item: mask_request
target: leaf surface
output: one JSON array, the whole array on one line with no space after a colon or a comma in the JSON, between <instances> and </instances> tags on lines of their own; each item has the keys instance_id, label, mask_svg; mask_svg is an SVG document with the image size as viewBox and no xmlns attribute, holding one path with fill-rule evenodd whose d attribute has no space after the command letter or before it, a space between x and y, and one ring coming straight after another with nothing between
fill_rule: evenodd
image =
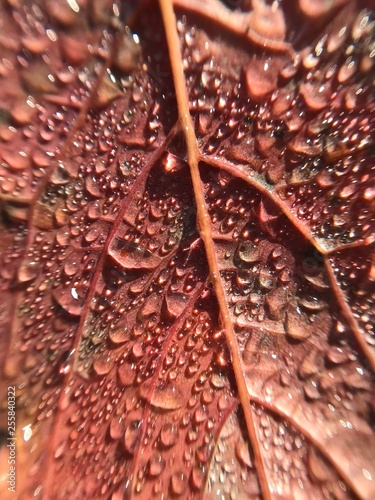
<instances>
[{"instance_id":1,"label":"leaf surface","mask_svg":"<svg viewBox=\"0 0 375 500\"><path fill-rule=\"evenodd\" d=\"M361 1L286 2L195 0L116 2L101 0L27 2L1 1L0 128L0 267L1 425L4 444L0 450L1 470L7 470L7 386L17 387L17 493L20 498L221 498L372 499L375 495L374 438L374 192L374 13ZM0 487L10 497L5 474Z\"/></svg>"}]
</instances>

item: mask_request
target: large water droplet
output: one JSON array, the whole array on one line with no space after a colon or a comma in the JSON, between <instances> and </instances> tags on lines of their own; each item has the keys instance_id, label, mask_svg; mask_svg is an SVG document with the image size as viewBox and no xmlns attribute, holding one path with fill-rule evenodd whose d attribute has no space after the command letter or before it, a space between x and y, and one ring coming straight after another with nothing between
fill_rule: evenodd
<instances>
[{"instance_id":1,"label":"large water droplet","mask_svg":"<svg viewBox=\"0 0 375 500\"><path fill-rule=\"evenodd\" d=\"M329 470L327 470L327 466L321 458L317 454L314 450L310 450L308 458L308 463L309 471L313 478L314 478L321 482L326 481L329 477Z\"/></svg>"},{"instance_id":2,"label":"large water droplet","mask_svg":"<svg viewBox=\"0 0 375 500\"><path fill-rule=\"evenodd\" d=\"M118 328L112 329L109 332L109 337L112 342L117 345L125 343L129 338L129 336L128 329L126 325L122 325L122 326Z\"/></svg>"},{"instance_id":3,"label":"large water droplet","mask_svg":"<svg viewBox=\"0 0 375 500\"><path fill-rule=\"evenodd\" d=\"M129 454L133 455L137 446L141 430L142 421L135 420L129 424L125 431L124 436L124 445L125 449Z\"/></svg>"},{"instance_id":4,"label":"large water droplet","mask_svg":"<svg viewBox=\"0 0 375 500\"><path fill-rule=\"evenodd\" d=\"M121 385L125 387L132 385L134 381L135 377L135 372L132 368L128 363L124 363L119 366L118 371L118 376L120 380Z\"/></svg>"},{"instance_id":5,"label":"large water droplet","mask_svg":"<svg viewBox=\"0 0 375 500\"><path fill-rule=\"evenodd\" d=\"M171 318L178 318L186 306L188 297L184 294L180 293L168 293L165 299L167 312Z\"/></svg>"},{"instance_id":6,"label":"large water droplet","mask_svg":"<svg viewBox=\"0 0 375 500\"><path fill-rule=\"evenodd\" d=\"M122 418L118 416L115 416L111 421L109 429L110 435L113 439L118 439L123 435L124 429L124 423Z\"/></svg>"},{"instance_id":7,"label":"large water droplet","mask_svg":"<svg viewBox=\"0 0 375 500\"><path fill-rule=\"evenodd\" d=\"M194 467L191 473L190 479L192 487L195 489L199 491L202 487L204 483L205 476L202 467Z\"/></svg>"},{"instance_id":8,"label":"large water droplet","mask_svg":"<svg viewBox=\"0 0 375 500\"><path fill-rule=\"evenodd\" d=\"M93 361L93 368L97 375L102 376L108 374L112 366L111 358L106 356L101 357L97 358Z\"/></svg>"},{"instance_id":9,"label":"large water droplet","mask_svg":"<svg viewBox=\"0 0 375 500\"><path fill-rule=\"evenodd\" d=\"M236 443L235 451L238 459L242 464L249 468L253 466L253 463L251 459L248 445L243 441L241 440Z\"/></svg>"},{"instance_id":10,"label":"large water droplet","mask_svg":"<svg viewBox=\"0 0 375 500\"><path fill-rule=\"evenodd\" d=\"M38 272L38 266L36 261L32 260L24 260L21 265L18 271L17 277L19 282L27 282L32 280L37 276Z\"/></svg>"},{"instance_id":11,"label":"large water droplet","mask_svg":"<svg viewBox=\"0 0 375 500\"><path fill-rule=\"evenodd\" d=\"M310 333L304 324L301 313L300 315L297 311L292 310L287 312L286 318L285 327L286 334L296 340L304 340L308 337Z\"/></svg>"},{"instance_id":12,"label":"large water droplet","mask_svg":"<svg viewBox=\"0 0 375 500\"><path fill-rule=\"evenodd\" d=\"M176 444L178 439L178 430L177 426L171 423L165 423L162 427L160 431L160 441L163 446L168 447L172 446Z\"/></svg>"},{"instance_id":13,"label":"large water droplet","mask_svg":"<svg viewBox=\"0 0 375 500\"><path fill-rule=\"evenodd\" d=\"M140 245L117 237L116 236L110 244L109 253L116 262L124 268L133 269L153 269L158 265L160 261L159 257Z\"/></svg>"},{"instance_id":14,"label":"large water droplet","mask_svg":"<svg viewBox=\"0 0 375 500\"><path fill-rule=\"evenodd\" d=\"M163 471L165 467L166 463L164 458L159 454L157 453L150 458L148 466L148 472L150 475L155 477L160 475Z\"/></svg>"},{"instance_id":15,"label":"large water droplet","mask_svg":"<svg viewBox=\"0 0 375 500\"><path fill-rule=\"evenodd\" d=\"M171 490L174 495L179 496L183 494L185 492L187 484L186 478L185 474L181 472L178 472L172 475L170 482L170 486Z\"/></svg>"},{"instance_id":16,"label":"large water droplet","mask_svg":"<svg viewBox=\"0 0 375 500\"><path fill-rule=\"evenodd\" d=\"M59 305L69 314L73 316L79 316L82 310L84 300L83 291L76 287L77 286L73 286L63 290L56 290L52 292L54 298Z\"/></svg>"},{"instance_id":17,"label":"large water droplet","mask_svg":"<svg viewBox=\"0 0 375 500\"><path fill-rule=\"evenodd\" d=\"M250 62L246 70L246 81L247 87L250 97L255 100L259 100L272 93L277 88L277 79L278 75L277 70L271 62L271 60L257 59L253 58Z\"/></svg>"},{"instance_id":18,"label":"large water droplet","mask_svg":"<svg viewBox=\"0 0 375 500\"><path fill-rule=\"evenodd\" d=\"M179 389L175 385L171 384L163 384L155 389L152 395L151 402L153 406L162 410L175 410L181 408L183 399L182 395Z\"/></svg>"}]
</instances>

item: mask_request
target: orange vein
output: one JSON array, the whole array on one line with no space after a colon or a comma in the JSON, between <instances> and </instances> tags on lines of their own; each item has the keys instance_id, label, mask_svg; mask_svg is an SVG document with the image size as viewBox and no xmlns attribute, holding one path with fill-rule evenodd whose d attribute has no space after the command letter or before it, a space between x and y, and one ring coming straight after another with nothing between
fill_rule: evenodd
<instances>
[{"instance_id":1,"label":"orange vein","mask_svg":"<svg viewBox=\"0 0 375 500\"><path fill-rule=\"evenodd\" d=\"M362 351L365 355L370 365L372 370L375 371L375 358L368 343L366 341L364 337L361 333L360 328L357 321L346 300L344 295L337 282L335 274L329 259L325 258L324 262L325 266L332 288L333 289L342 312L352 330L353 334L359 345Z\"/></svg>"},{"instance_id":2,"label":"orange vein","mask_svg":"<svg viewBox=\"0 0 375 500\"><path fill-rule=\"evenodd\" d=\"M312 246L323 255L325 255L326 251L318 241L310 234L308 230L292 212L279 196L279 194L275 188L268 188L253 176L247 174L223 159L218 160L210 157L211 158L205 158L205 163L217 169L221 169L226 171L235 177L242 179L249 185L257 190L269 199L279 208L281 213L284 214L293 225Z\"/></svg>"},{"instance_id":3,"label":"orange vein","mask_svg":"<svg viewBox=\"0 0 375 500\"><path fill-rule=\"evenodd\" d=\"M128 195L127 201L124 202L113 223L110 229L104 246L98 259L95 270L91 278L89 291L85 300L83 308L81 312L79 324L75 333L75 338L72 347L75 354L72 361L73 368L77 360L78 348L82 338L83 329L89 312L92 301L96 292L96 285L98 282L105 258L108 252L109 246L122 220L129 203L132 199L134 194L145 181L148 173L159 158L174 134L174 126L167 137L153 154L146 164L143 171L139 174ZM61 417L57 410L52 423L52 430L47 453L51 454L54 448ZM65 376L62 383L62 388L57 407L59 410L60 402L65 397L65 389L69 387L69 383L73 379L73 375L77 372L71 368ZM47 472L45 476L47 478L45 488L48 494L51 485L52 477L50 470L54 466L51 460L47 461Z\"/></svg>"},{"instance_id":4,"label":"orange vein","mask_svg":"<svg viewBox=\"0 0 375 500\"><path fill-rule=\"evenodd\" d=\"M210 458L209 460L207 470L211 470L215 457L216 453L219 448L218 446L220 437L224 427L227 423L229 419L236 410L238 406L238 402L235 402L228 407L224 413L223 417L221 420L220 425L217 431L215 439L216 442ZM205 486L200 493L199 500L205 500L206 496L205 493L208 488L209 476L207 473L205 482Z\"/></svg>"},{"instance_id":5,"label":"orange vein","mask_svg":"<svg viewBox=\"0 0 375 500\"><path fill-rule=\"evenodd\" d=\"M185 82L179 39L176 27L176 19L173 8L172 0L159 0L160 7L164 24L171 65L180 122L186 139L188 155L188 160L197 208L197 226L205 247L211 280L213 284L220 310L222 323L225 329L240 401L243 409L247 427L253 450L263 496L265 500L271 500L271 493L269 489L262 456L251 408L249 396L238 346L231 320L225 292L221 279L214 246L211 221L205 199L198 164L201 157L196 140L193 122L190 114L189 105Z\"/></svg>"},{"instance_id":6,"label":"orange vein","mask_svg":"<svg viewBox=\"0 0 375 500\"><path fill-rule=\"evenodd\" d=\"M289 423L317 449L321 454L332 466L345 483L361 498L360 490L354 477L349 476L344 469L341 460L333 458L326 443L322 443L314 436L313 432L309 431L307 426L302 424L295 419L292 412L288 413L282 406L278 406L271 403L265 398L259 396L254 393L252 396L253 401L275 415Z\"/></svg>"},{"instance_id":7,"label":"orange vein","mask_svg":"<svg viewBox=\"0 0 375 500\"><path fill-rule=\"evenodd\" d=\"M163 345L162 352L158 359L154 368L154 375L149 379L150 385L148 392L150 396L150 402L156 386L162 367L163 362L167 355L169 346L170 346L174 338L174 334L182 327L186 317L191 311L195 302L201 294L205 285L205 279L197 288L194 293L189 299L183 311L174 324L167 330ZM130 483L129 491L131 496L135 490L134 483L137 478L136 473L141 456L144 452L142 445L147 429L147 425L143 425L141 433L137 441L138 444L136 448L131 467L131 471L129 475L130 479ZM151 403L144 405L142 416L142 420L146 422L150 413Z\"/></svg>"},{"instance_id":8,"label":"orange vein","mask_svg":"<svg viewBox=\"0 0 375 500\"><path fill-rule=\"evenodd\" d=\"M279 196L276 189L272 191L268 189L260 182L255 178L247 175L239 169L224 160L219 161L214 158L206 158L205 163L215 168L225 170L234 176L243 180L249 185L254 187L272 201L288 219L293 225L316 250L319 251L324 258L325 266L330 282L340 308L344 316L348 322L361 349L372 369L375 370L375 358L370 347L362 335L357 321L337 282L331 265L329 261L329 256L343 250L350 248L360 248L373 243L372 239L347 244L328 249L323 248L319 241L310 234L307 228L292 212ZM271 195L273 191L274 196Z\"/></svg>"}]
</instances>

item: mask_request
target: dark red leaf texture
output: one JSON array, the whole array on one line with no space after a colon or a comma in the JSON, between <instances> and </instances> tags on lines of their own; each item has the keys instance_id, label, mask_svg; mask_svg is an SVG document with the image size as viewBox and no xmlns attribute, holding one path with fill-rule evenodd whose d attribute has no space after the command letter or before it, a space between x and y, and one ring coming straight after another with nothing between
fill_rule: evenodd
<instances>
[{"instance_id":1,"label":"dark red leaf texture","mask_svg":"<svg viewBox=\"0 0 375 500\"><path fill-rule=\"evenodd\" d=\"M365 0L143 0L0 0L0 345L1 405L0 490L2 499L266 499L375 499L374 369L375 259L375 4ZM16 387L16 494L9 490L8 388Z\"/></svg>"}]
</instances>

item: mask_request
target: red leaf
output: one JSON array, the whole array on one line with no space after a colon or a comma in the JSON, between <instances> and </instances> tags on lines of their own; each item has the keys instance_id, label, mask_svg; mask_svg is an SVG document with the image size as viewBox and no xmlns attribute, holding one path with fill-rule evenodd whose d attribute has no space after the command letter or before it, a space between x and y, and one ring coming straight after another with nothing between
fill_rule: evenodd
<instances>
[{"instance_id":1,"label":"red leaf","mask_svg":"<svg viewBox=\"0 0 375 500\"><path fill-rule=\"evenodd\" d=\"M11 498L14 477L11 444L16 443L16 498L299 498L371 498L375 497L374 438L374 191L374 15L362 1L273 1L166 0L130 3L104 0L26 1L4 0L0 5L0 212L0 341L2 446L0 450L2 498ZM16 396L16 434L12 417L12 386Z\"/></svg>"}]
</instances>

